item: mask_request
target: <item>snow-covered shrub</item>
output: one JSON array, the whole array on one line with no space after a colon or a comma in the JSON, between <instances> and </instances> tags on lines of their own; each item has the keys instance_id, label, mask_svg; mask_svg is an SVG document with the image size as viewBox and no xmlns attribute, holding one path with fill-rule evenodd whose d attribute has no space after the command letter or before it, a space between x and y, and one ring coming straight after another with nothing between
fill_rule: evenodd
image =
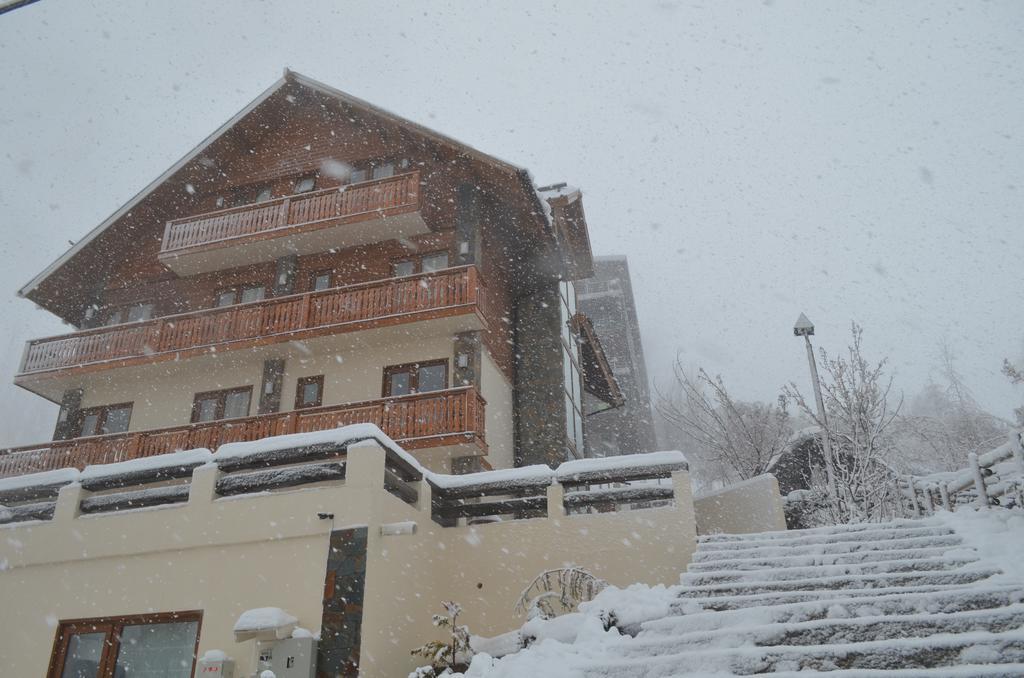
<instances>
[{"instance_id":1,"label":"snow-covered shrub","mask_svg":"<svg viewBox=\"0 0 1024 678\"><path fill-rule=\"evenodd\" d=\"M575 610L580 603L593 600L595 596L609 585L606 581L595 576L585 569L577 566L569 566L545 571L538 575L522 592L514 607L514 612L519 615L526 615L528 619L538 618L549 619Z\"/></svg>"},{"instance_id":2,"label":"snow-covered shrub","mask_svg":"<svg viewBox=\"0 0 1024 678\"><path fill-rule=\"evenodd\" d=\"M469 642L470 634L467 626L457 624L457 618L463 609L455 601L441 601L446 614L434 614L431 623L436 627L448 630L449 638L445 641L433 640L411 651L411 655L425 657L430 663L417 669L409 674L409 678L431 678L465 670L472 658L473 652Z\"/></svg>"}]
</instances>

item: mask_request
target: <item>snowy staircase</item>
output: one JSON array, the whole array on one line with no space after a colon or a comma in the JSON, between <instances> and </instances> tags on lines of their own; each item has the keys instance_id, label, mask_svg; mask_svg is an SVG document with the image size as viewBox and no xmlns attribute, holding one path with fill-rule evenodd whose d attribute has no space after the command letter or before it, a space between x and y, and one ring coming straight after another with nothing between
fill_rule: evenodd
<instances>
[{"instance_id":1,"label":"snowy staircase","mask_svg":"<svg viewBox=\"0 0 1024 678\"><path fill-rule=\"evenodd\" d=\"M980 561L975 550L965 547L959 535L938 520L903 520L885 524L845 526L785 532L703 537L668 616L641 624L636 638L623 638L609 655L584 669L584 675L617 678L649 678L688 675L784 675L822 671L838 676L1024 676L1024 588L989 580L1001 570Z\"/></svg>"}]
</instances>

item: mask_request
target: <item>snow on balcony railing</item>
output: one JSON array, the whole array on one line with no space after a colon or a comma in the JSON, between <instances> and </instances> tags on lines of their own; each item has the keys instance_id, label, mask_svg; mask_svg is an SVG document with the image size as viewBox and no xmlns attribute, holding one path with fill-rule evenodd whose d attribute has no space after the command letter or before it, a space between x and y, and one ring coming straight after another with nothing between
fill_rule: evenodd
<instances>
[{"instance_id":1,"label":"snow on balcony railing","mask_svg":"<svg viewBox=\"0 0 1024 678\"><path fill-rule=\"evenodd\" d=\"M424 492L431 494L430 517L441 526L456 526L461 519L507 516L513 519L548 516L553 509L560 515L573 509L591 508L602 512L644 507L641 503L674 498L674 486L646 485L592 489L588 483L615 484L662 479L687 469L686 459L678 452L631 455L627 463L619 458L566 463L567 471L554 470L542 465L454 476L434 473L423 468L415 458L373 424L359 424L326 431L278 436L256 441L224 445L216 454L200 449L112 464L88 466L85 470L63 469L0 480L0 524L52 519L62 488L72 487L82 495L76 508L80 514L107 513L191 502L193 474L199 469L215 467L218 473L212 487L214 498L267 492L313 484L346 480L349 447L369 441L383 450L383 489L407 504L417 507Z\"/></svg>"}]
</instances>

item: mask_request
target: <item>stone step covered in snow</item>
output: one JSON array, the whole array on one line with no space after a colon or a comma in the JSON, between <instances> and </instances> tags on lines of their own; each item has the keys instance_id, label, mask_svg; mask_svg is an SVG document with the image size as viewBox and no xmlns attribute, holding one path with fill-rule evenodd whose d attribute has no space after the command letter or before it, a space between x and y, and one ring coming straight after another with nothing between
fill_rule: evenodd
<instances>
[{"instance_id":1,"label":"stone step covered in snow","mask_svg":"<svg viewBox=\"0 0 1024 678\"><path fill-rule=\"evenodd\" d=\"M1003 632L1024 628L1024 604L965 612L960 610L951 613L862 616L857 616L860 611L836 603L828 611L829 618L799 622L775 622L759 625L743 624L728 628L709 631L703 630L671 635L645 636L625 646L622 656L654 656L664 653L676 653L680 644L692 649L703 648L738 647L749 644L757 646L819 645L833 643L855 643L871 641L884 637L893 638L925 637L937 634L964 633L975 631Z\"/></svg>"},{"instance_id":2,"label":"stone step covered in snow","mask_svg":"<svg viewBox=\"0 0 1024 678\"><path fill-rule=\"evenodd\" d=\"M951 570L977 562L977 557L965 554L961 556L914 559L872 561L850 564L836 564L812 566L788 567L784 566L771 570L771 579L777 581L805 579L811 577L897 573ZM766 572L757 569L743 570L704 570L686 573L681 579L682 585L691 586L731 583L763 580Z\"/></svg>"},{"instance_id":3,"label":"stone step covered in snow","mask_svg":"<svg viewBox=\"0 0 1024 678\"><path fill-rule=\"evenodd\" d=\"M468 675L495 678L529 675L533 678L563 677L650 678L691 675L870 676L912 677L1024 676L1024 511L957 512L920 521L899 520L884 524L841 526L801 531L703 537L679 587L606 589L594 601L581 605L575 631L568 633L561 617L551 623L562 632L535 639L535 645L497 661L482 658ZM601 633L601 620L616 619L617 629Z\"/></svg>"},{"instance_id":4,"label":"stone step covered in snow","mask_svg":"<svg viewBox=\"0 0 1024 678\"><path fill-rule=\"evenodd\" d=\"M807 555L824 555L845 554L866 551L886 551L894 549L956 547L963 542L958 536L952 534L902 537L884 541L849 541L824 544L739 548L717 551L697 551L693 559L697 562L705 562L714 560L747 559L760 557L767 558Z\"/></svg>"},{"instance_id":5,"label":"stone step covered in snow","mask_svg":"<svg viewBox=\"0 0 1024 678\"><path fill-rule=\"evenodd\" d=\"M708 545L725 542L744 542L774 540L790 540L796 537L807 537L834 534L852 535L861 532L870 532L878 530L883 526L877 523L862 523L852 525L830 526L802 529L798 531L790 530L783 530L757 533L753 534L722 534L702 535L698 537L698 542L703 545ZM942 526L939 522L917 519L897 519L884 524L885 528L907 528L916 529L926 527Z\"/></svg>"},{"instance_id":6,"label":"stone step covered in snow","mask_svg":"<svg viewBox=\"0 0 1024 678\"><path fill-rule=\"evenodd\" d=\"M751 539L722 542L700 542L700 551L707 553L749 551L767 547L781 548L824 546L865 542L874 543L884 543L889 541L919 537L938 537L952 535L953 531L945 526L926 524L914 527L900 526L891 528L882 526L872 529L867 529L850 532L830 532L807 535L802 535L794 530L788 538L761 539L759 535L750 535Z\"/></svg>"},{"instance_id":7,"label":"stone step covered in snow","mask_svg":"<svg viewBox=\"0 0 1024 678\"><path fill-rule=\"evenodd\" d=\"M714 584L685 587L680 593L680 597L695 598L718 596L744 595L753 593L853 589L875 589L916 586L965 584L979 581L1000 573L1000 569L973 564L950 570L936 571L827 576L787 580L772 579L770 571L763 573L765 578L758 580L751 579L736 583Z\"/></svg>"},{"instance_id":8,"label":"stone step covered in snow","mask_svg":"<svg viewBox=\"0 0 1024 678\"><path fill-rule=\"evenodd\" d=\"M959 541L956 537L956 543L942 546L886 550L860 551L841 553L767 557L721 559L694 561L688 568L688 572L706 572L722 570L735 571L745 571L784 567L806 567L810 566L852 564L898 560L930 559L948 554L958 554L956 547Z\"/></svg>"},{"instance_id":9,"label":"stone step covered in snow","mask_svg":"<svg viewBox=\"0 0 1024 678\"><path fill-rule=\"evenodd\" d=\"M954 613L960 611L986 610L1024 603L1024 590L1017 586L991 587L972 586L938 589L930 586L927 591L909 592L904 589L880 595L854 596L826 595L816 600L786 603L756 605L731 609L706 609L692 601L680 601L671 607L668 616L642 623L641 630L645 635L675 635L698 631L711 631L735 625L782 624L830 618L839 608L866 617L918 614L922 615ZM711 599L718 602L722 599Z\"/></svg>"},{"instance_id":10,"label":"stone step covered in snow","mask_svg":"<svg viewBox=\"0 0 1024 678\"><path fill-rule=\"evenodd\" d=\"M821 601L836 598L868 598L898 594L932 593L952 588L948 585L910 586L870 589L845 589L833 590L827 589L803 591L790 591L755 593L747 595L717 596L702 598L679 598L671 604L670 608L682 614L689 610L700 609L717 611L746 609L789 604Z\"/></svg>"},{"instance_id":11,"label":"stone step covered in snow","mask_svg":"<svg viewBox=\"0 0 1024 678\"><path fill-rule=\"evenodd\" d=\"M973 631L966 633L942 634L920 638L893 638L851 643L828 643L812 646L746 646L694 651L677 644L675 654L642 657L621 657L584 668L584 675L605 678L668 678L681 675L704 675L714 673L743 676L788 671L819 671L914 668L934 670L933 676L950 675L941 669L965 663L1024 663L1024 631L1016 630L1004 632Z\"/></svg>"}]
</instances>

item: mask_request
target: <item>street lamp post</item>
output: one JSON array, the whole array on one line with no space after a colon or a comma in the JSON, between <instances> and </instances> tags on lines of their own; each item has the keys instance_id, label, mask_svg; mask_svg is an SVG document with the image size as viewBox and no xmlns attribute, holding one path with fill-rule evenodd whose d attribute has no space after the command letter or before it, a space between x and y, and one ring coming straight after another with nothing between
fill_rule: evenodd
<instances>
[{"instance_id":1,"label":"street lamp post","mask_svg":"<svg viewBox=\"0 0 1024 678\"><path fill-rule=\"evenodd\" d=\"M826 474L830 492L834 499L838 499L837 485L834 472L834 466L830 438L813 348L809 337L814 335L814 327L805 314L801 313L793 328L794 336L804 336L818 413L822 428L822 445L825 458Z\"/></svg>"}]
</instances>

